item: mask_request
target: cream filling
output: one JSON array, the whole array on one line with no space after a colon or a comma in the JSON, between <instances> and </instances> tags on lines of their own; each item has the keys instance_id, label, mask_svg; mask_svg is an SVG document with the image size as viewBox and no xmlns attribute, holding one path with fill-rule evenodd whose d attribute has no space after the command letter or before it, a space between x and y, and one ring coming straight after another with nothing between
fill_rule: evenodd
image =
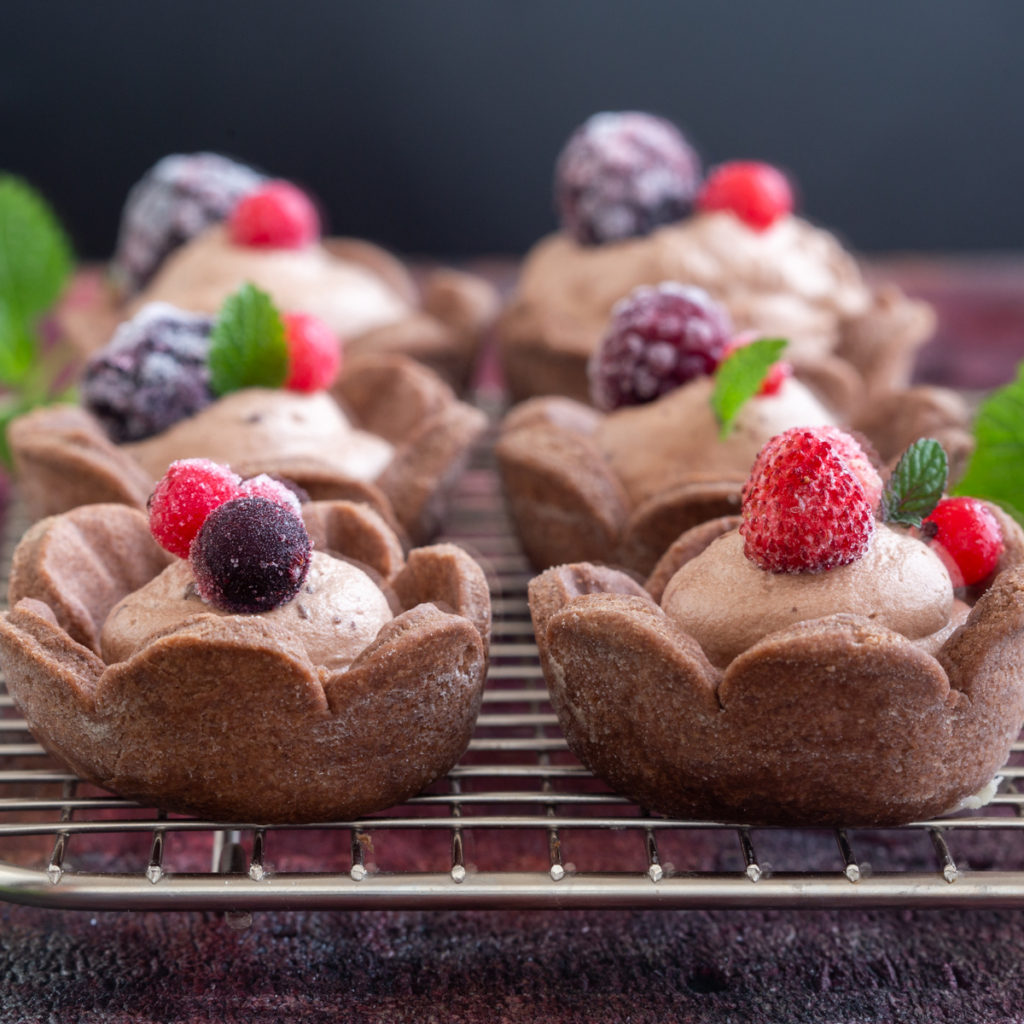
<instances>
[{"instance_id":1,"label":"cream filling","mask_svg":"<svg viewBox=\"0 0 1024 1024\"><path fill-rule=\"evenodd\" d=\"M334 401L324 392L309 394L280 390L251 388L231 393L154 437L121 446L153 477L159 479L172 461L187 458L207 458L219 463L239 466L271 461L276 466L289 461L317 464L343 475L371 483L391 461L395 450L387 441L373 434L354 428Z\"/></svg>"},{"instance_id":2,"label":"cream filling","mask_svg":"<svg viewBox=\"0 0 1024 1024\"><path fill-rule=\"evenodd\" d=\"M665 589L661 605L668 616L699 642L712 664L722 668L767 635L796 623L840 613L859 615L917 642L946 630L954 616L960 619L965 608L954 600L952 583L941 561L927 545L908 535L879 523L864 557L850 564L820 573L773 573L762 570L743 555L743 539L736 530L717 539L707 549L679 569Z\"/></svg>"},{"instance_id":3,"label":"cream filling","mask_svg":"<svg viewBox=\"0 0 1024 1024\"><path fill-rule=\"evenodd\" d=\"M688 479L745 480L760 449L772 437L791 427L835 424L835 420L806 387L791 377L774 395L753 397L743 406L728 437L722 439L710 403L714 380L703 376L651 402L614 411L602 419L593 438L635 504Z\"/></svg>"},{"instance_id":4,"label":"cream filling","mask_svg":"<svg viewBox=\"0 0 1024 1024\"><path fill-rule=\"evenodd\" d=\"M260 613L260 618L303 645L313 665L333 671L346 669L393 616L387 601L377 584L362 569L320 552L314 552L307 577L297 597L270 611ZM196 593L190 564L179 559L140 589L126 596L110 611L101 634L101 654L107 664L124 661L141 651L156 634L175 628L196 614L210 614L231 619L247 619L245 615L233 615L204 602Z\"/></svg>"}]
</instances>

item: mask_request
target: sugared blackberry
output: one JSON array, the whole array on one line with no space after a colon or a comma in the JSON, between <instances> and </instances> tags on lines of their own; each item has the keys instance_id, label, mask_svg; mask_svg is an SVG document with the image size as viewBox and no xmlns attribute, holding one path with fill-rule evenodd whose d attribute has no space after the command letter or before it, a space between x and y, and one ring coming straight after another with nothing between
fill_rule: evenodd
<instances>
[{"instance_id":1,"label":"sugared blackberry","mask_svg":"<svg viewBox=\"0 0 1024 1024\"><path fill-rule=\"evenodd\" d=\"M120 326L109 344L90 359L84 371L81 387L82 401L102 423L111 439L117 442L136 441L163 431L178 421L199 411L213 400L207 361L213 318L206 315L189 313L166 304L155 303L146 306L130 321Z\"/></svg>"},{"instance_id":2,"label":"sugared blackberry","mask_svg":"<svg viewBox=\"0 0 1024 1024\"><path fill-rule=\"evenodd\" d=\"M213 224L224 220L242 197L260 186L265 178L253 169L214 153L170 154L153 166L129 192L122 215L113 265L114 274L124 294L132 295L146 285L165 258L176 248Z\"/></svg>"},{"instance_id":3,"label":"sugared blackberry","mask_svg":"<svg viewBox=\"0 0 1024 1024\"><path fill-rule=\"evenodd\" d=\"M666 282L659 285L638 287L614 307L609 328L589 363L591 397L596 407L608 411L626 405L640 404L653 400L694 378L713 373L722 358L733 331L728 314L700 288Z\"/></svg>"},{"instance_id":4,"label":"sugared blackberry","mask_svg":"<svg viewBox=\"0 0 1024 1024\"><path fill-rule=\"evenodd\" d=\"M203 598L222 610L247 614L271 610L297 594L306 576L311 559L311 542L302 520L294 511L266 498L254 496L232 499L211 511L192 544L190 556L198 592Z\"/></svg>"},{"instance_id":5,"label":"sugared blackberry","mask_svg":"<svg viewBox=\"0 0 1024 1024\"><path fill-rule=\"evenodd\" d=\"M691 212L702 176L698 156L676 127L664 119L642 112L606 112L593 115L572 134L557 161L555 186L556 202L562 227L581 244L597 244L646 235L659 226L679 220Z\"/></svg>"}]
</instances>

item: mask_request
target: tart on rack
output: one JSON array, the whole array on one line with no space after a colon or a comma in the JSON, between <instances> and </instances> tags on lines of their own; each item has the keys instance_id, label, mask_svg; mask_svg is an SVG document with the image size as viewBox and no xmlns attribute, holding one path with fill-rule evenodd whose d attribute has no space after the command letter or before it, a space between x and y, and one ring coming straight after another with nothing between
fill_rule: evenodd
<instances>
[{"instance_id":1,"label":"tart on rack","mask_svg":"<svg viewBox=\"0 0 1024 1024\"><path fill-rule=\"evenodd\" d=\"M935 316L926 304L909 299L892 286L873 287L835 237L794 214L790 185L776 168L752 162L736 162L716 168L702 181L698 156L672 124L651 115L631 112L595 114L572 135L558 161L555 186L562 230L540 241L526 257L515 293L499 320L497 335L507 383L513 400L552 393L588 402L587 365L614 305L634 288L670 280L703 288L727 308L737 328L791 339L790 358L799 376L829 389L845 416L871 397L907 384L916 351L932 334Z\"/></svg>"},{"instance_id":2,"label":"tart on rack","mask_svg":"<svg viewBox=\"0 0 1024 1024\"><path fill-rule=\"evenodd\" d=\"M854 439L835 429L794 429L768 442L744 490L743 516L710 521L685 533L672 545L644 587L623 572L585 562L551 568L530 583L530 604L544 672L558 718L572 750L596 775L644 806L669 816L754 824L881 826L928 818L984 798L1024 720L1024 533L999 508L971 499L943 499L916 529L905 511L925 489L913 473L935 462L942 450L933 441L918 442L885 486Z\"/></svg>"},{"instance_id":3,"label":"tart on rack","mask_svg":"<svg viewBox=\"0 0 1024 1024\"><path fill-rule=\"evenodd\" d=\"M130 191L107 284L64 307L59 315L64 332L86 354L104 345L117 325L151 301L166 302L187 310L212 314L246 280L268 291L280 307L315 315L343 339L350 354L375 353L407 355L427 364L460 391L468 384L481 340L497 314L497 294L490 284L474 275L447 268L432 269L417 280L397 258L371 242L350 238L320 239L319 215L309 199L289 182L271 181L251 169L213 153L173 154L158 162Z\"/></svg>"},{"instance_id":4,"label":"tart on rack","mask_svg":"<svg viewBox=\"0 0 1024 1024\"><path fill-rule=\"evenodd\" d=\"M89 505L41 521L29 529L16 550L10 584L10 609L0 621L0 658L10 691L39 742L86 780L150 806L227 822L304 822L349 819L404 801L451 768L467 745L477 715L486 668L490 621L489 592L483 571L463 550L447 543L403 553L400 541L380 517L364 505L343 501L306 503L300 510L292 490L267 477L246 481L202 459L177 464L156 490L151 509L153 535L144 513L121 504ZM163 551L154 537L170 550L190 555L186 562Z\"/></svg>"}]
</instances>

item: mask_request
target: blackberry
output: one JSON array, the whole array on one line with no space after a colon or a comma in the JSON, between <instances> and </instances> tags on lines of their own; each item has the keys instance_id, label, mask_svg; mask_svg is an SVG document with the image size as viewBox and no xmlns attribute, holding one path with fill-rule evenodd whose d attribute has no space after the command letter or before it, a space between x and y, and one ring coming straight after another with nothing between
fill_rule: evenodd
<instances>
[{"instance_id":1,"label":"blackberry","mask_svg":"<svg viewBox=\"0 0 1024 1024\"><path fill-rule=\"evenodd\" d=\"M699 157L677 128L667 120L641 112L602 113L595 114L573 133L559 157L556 168L555 196L562 227L581 244L592 245L646 235L661 225L682 219L691 211L700 185L701 173Z\"/></svg>"},{"instance_id":2,"label":"blackberry","mask_svg":"<svg viewBox=\"0 0 1024 1024\"><path fill-rule=\"evenodd\" d=\"M129 192L122 215L114 261L114 273L124 294L129 296L141 290L153 276L165 258L178 247L213 224L225 220L240 199L260 186L266 178L252 169L216 153L170 154L153 166Z\"/></svg>"},{"instance_id":3,"label":"blackberry","mask_svg":"<svg viewBox=\"0 0 1024 1024\"><path fill-rule=\"evenodd\" d=\"M120 326L109 344L90 359L85 368L81 384L82 402L100 421L113 441L120 443L140 440L162 431L208 405L215 397L210 387L207 361L213 318L208 315L188 313L166 304L153 303L145 307L130 321Z\"/></svg>"},{"instance_id":4,"label":"blackberry","mask_svg":"<svg viewBox=\"0 0 1024 1024\"><path fill-rule=\"evenodd\" d=\"M252 496L232 499L211 511L192 544L190 557L199 595L220 609L234 613L255 613L270 610L288 601L297 594L307 574L311 559L311 542L302 520L294 511L266 498Z\"/></svg>"}]
</instances>

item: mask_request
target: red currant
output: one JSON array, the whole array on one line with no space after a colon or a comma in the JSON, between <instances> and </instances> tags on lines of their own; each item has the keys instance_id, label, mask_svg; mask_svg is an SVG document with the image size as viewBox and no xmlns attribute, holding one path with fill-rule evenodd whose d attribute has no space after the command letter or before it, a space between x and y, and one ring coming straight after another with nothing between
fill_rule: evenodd
<instances>
[{"instance_id":1,"label":"red currant","mask_svg":"<svg viewBox=\"0 0 1024 1024\"><path fill-rule=\"evenodd\" d=\"M286 389L304 392L312 392L329 387L337 376L341 362L341 351L338 337L325 322L314 316L302 313L285 313L283 317L286 341L289 349L289 374L285 384Z\"/></svg>"},{"instance_id":2,"label":"red currant","mask_svg":"<svg viewBox=\"0 0 1024 1024\"><path fill-rule=\"evenodd\" d=\"M148 502L150 530L157 542L168 551L182 558L187 558L191 544L206 518L213 509L238 496L241 479L227 467L205 459L187 459L173 462L156 486Z\"/></svg>"},{"instance_id":3,"label":"red currant","mask_svg":"<svg viewBox=\"0 0 1024 1024\"><path fill-rule=\"evenodd\" d=\"M993 572L1004 549L1004 543L1000 527L990 508L982 501L969 497L955 497L942 500L923 522L933 524L935 549L947 566L955 582L970 585L982 581Z\"/></svg>"},{"instance_id":4,"label":"red currant","mask_svg":"<svg viewBox=\"0 0 1024 1024\"><path fill-rule=\"evenodd\" d=\"M709 174L697 198L697 208L704 211L729 210L755 230L762 231L770 227L776 220L792 211L794 205L792 191L788 180L782 172L769 164L750 161L735 161L721 165Z\"/></svg>"},{"instance_id":5,"label":"red currant","mask_svg":"<svg viewBox=\"0 0 1024 1024\"><path fill-rule=\"evenodd\" d=\"M301 189L286 181L273 181L243 197L236 205L228 221L229 236L235 244L255 247L302 248L317 239L320 233L319 217L313 202Z\"/></svg>"}]
</instances>

